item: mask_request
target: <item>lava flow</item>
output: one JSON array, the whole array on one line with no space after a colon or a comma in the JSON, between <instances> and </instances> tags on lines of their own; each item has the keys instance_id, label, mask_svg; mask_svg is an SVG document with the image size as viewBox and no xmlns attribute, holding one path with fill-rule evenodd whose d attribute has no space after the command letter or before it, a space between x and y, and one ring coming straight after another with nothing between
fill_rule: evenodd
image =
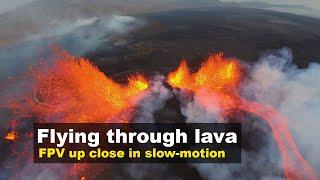
<instances>
[{"instance_id":1,"label":"lava flow","mask_svg":"<svg viewBox=\"0 0 320 180\"><path fill-rule=\"evenodd\" d=\"M107 122L116 115L131 108L138 99L141 98L142 92L148 88L148 81L141 75L135 75L128 78L128 84L124 85L118 84L108 77L86 59L72 56L65 52L57 50L57 59L53 61L53 65L49 65L42 69L33 71L35 82L31 97L27 98L24 110L45 120L57 122Z\"/></svg>"},{"instance_id":2,"label":"lava flow","mask_svg":"<svg viewBox=\"0 0 320 180\"><path fill-rule=\"evenodd\" d=\"M222 109L222 113L232 109L237 109L249 112L255 114L268 123L272 130L272 134L277 144L282 158L281 163L286 179L317 179L316 174L312 168L303 157L299 151L287 125L287 119L282 114L271 107L261 104L255 102L251 102L240 97L236 90L237 85L240 79L240 65L237 60L224 58L222 54L212 55L203 63L198 71L192 74L184 60L176 71L169 73L168 78L168 83L173 87L188 90L193 92L197 92L201 90L205 90L213 94L217 101L220 109Z\"/></svg>"}]
</instances>

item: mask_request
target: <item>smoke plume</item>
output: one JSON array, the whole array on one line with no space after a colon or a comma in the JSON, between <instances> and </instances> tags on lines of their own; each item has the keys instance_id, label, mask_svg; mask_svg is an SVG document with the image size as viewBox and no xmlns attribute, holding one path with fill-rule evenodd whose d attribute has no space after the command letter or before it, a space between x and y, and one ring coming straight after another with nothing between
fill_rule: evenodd
<instances>
[{"instance_id":1,"label":"smoke plume","mask_svg":"<svg viewBox=\"0 0 320 180\"><path fill-rule=\"evenodd\" d=\"M316 63L311 63L307 69L298 69L292 62L293 58L291 50L287 48L282 49L265 53L259 58L258 63L247 69L250 75L242 83L239 90L242 96L250 100L265 104L271 105L285 115L288 119L289 128L293 135L301 152L307 161L312 165L316 172L319 172L320 168L317 152L320 143L313 140L316 136L320 103L320 97L319 90L320 82L318 78L320 74L320 65ZM196 167L203 177L207 179L234 178L235 174L241 179L254 179L258 178L269 179L283 179L280 164L280 156L274 156L279 153L277 147L267 127L260 120L253 116L249 115L245 115L246 120L242 122L243 126L242 134L247 134L253 132L262 131L257 134L252 135L257 138L250 139L251 149L243 147L242 152L242 164L191 164ZM186 118L186 123L200 123L207 122L211 123L228 121L222 118L220 107L215 101L215 96L205 91L196 92L191 99L189 94L183 91L175 91L181 102L181 112Z\"/></svg>"},{"instance_id":2,"label":"smoke plume","mask_svg":"<svg viewBox=\"0 0 320 180\"><path fill-rule=\"evenodd\" d=\"M139 106L139 111L137 115L134 119L135 124L136 123L154 123L155 121L154 116L153 116L156 111L159 110L164 107L166 101L172 97L172 93L163 85L165 78L166 77L158 75L153 78L151 82L151 86L147 96L142 100L140 101Z\"/></svg>"},{"instance_id":3,"label":"smoke plume","mask_svg":"<svg viewBox=\"0 0 320 180\"><path fill-rule=\"evenodd\" d=\"M50 26L43 28L40 32L26 36L22 43L8 47L0 49L0 59L2 59L2 64L0 67L0 80L17 74L21 74L26 68L37 63L42 59L51 55L48 51L52 45L58 45L63 49L68 51L74 55L81 56L92 51L96 50L97 47L103 43L107 47L112 45L109 42L114 36L127 33L134 29L143 26L143 21L130 16L111 15L99 18L95 17L87 18L81 18L75 21L67 20L57 22Z\"/></svg>"},{"instance_id":4,"label":"smoke plume","mask_svg":"<svg viewBox=\"0 0 320 180\"><path fill-rule=\"evenodd\" d=\"M287 48L285 48L266 54L262 55L259 61L253 68L250 75L250 80L243 90L243 94L249 98L253 98L255 101L271 105L283 113L288 119L288 125L302 153L308 162L315 168L316 172L320 172L320 158L317 152L320 147L320 142L313 139L318 136L317 135L319 124L318 116L320 112L320 79L318 78L320 75L320 65L317 63L311 63L307 69L299 69L294 65L292 63L293 58L291 50Z\"/></svg>"}]
</instances>

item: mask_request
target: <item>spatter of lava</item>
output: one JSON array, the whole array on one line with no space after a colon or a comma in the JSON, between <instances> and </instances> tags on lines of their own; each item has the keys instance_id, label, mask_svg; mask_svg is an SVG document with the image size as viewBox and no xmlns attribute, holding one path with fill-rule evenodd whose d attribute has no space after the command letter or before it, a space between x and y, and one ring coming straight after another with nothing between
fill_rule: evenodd
<instances>
[{"instance_id":1,"label":"spatter of lava","mask_svg":"<svg viewBox=\"0 0 320 180\"><path fill-rule=\"evenodd\" d=\"M233 90L237 85L240 79L240 66L236 59L223 59L222 53L209 56L206 62L202 65L198 71L192 74L191 73L187 65L186 61L182 61L179 67L176 71L172 72L168 75L168 83L173 87L184 89L191 91L196 92L203 89L207 90L216 95L217 100L222 108L231 108L238 103L234 97L234 92Z\"/></svg>"},{"instance_id":2,"label":"spatter of lava","mask_svg":"<svg viewBox=\"0 0 320 180\"><path fill-rule=\"evenodd\" d=\"M191 73L185 61L182 61L179 67L176 71L169 73L167 82L173 87L190 91L197 92L201 90L205 90L214 95L215 100L222 111L222 113L227 112L232 109L237 109L249 112L255 114L268 123L272 130L272 134L278 146L282 159L282 166L286 179L310 179L317 180L316 174L312 168L303 157L299 151L293 138L288 128L286 117L272 107L255 102L251 102L240 97L236 90L240 77L240 63L235 59L228 59L223 57L222 53L219 54L211 55L201 66L197 72Z\"/></svg>"},{"instance_id":3,"label":"spatter of lava","mask_svg":"<svg viewBox=\"0 0 320 180\"><path fill-rule=\"evenodd\" d=\"M19 137L18 132L12 131L11 131L7 133L5 137L6 140L9 141L16 141L18 138Z\"/></svg>"},{"instance_id":4,"label":"spatter of lava","mask_svg":"<svg viewBox=\"0 0 320 180\"><path fill-rule=\"evenodd\" d=\"M147 79L143 76L138 74L128 77L128 83L124 85L116 82L109 78L85 58L77 57L71 55L59 49L54 49L54 59L48 63L42 64L42 67L35 67L31 69L32 78L30 81L31 87L31 93L26 93L22 99L17 99L11 102L9 106L13 111L17 119L22 119L32 117L36 117L36 122L55 122L82 123L111 122L120 122L125 123L129 121L130 112L136 104L144 95L145 90L147 90L149 86ZM11 130L7 133L4 139L10 142L20 141L18 132L19 124L16 119L9 125ZM74 176L86 172L90 167L85 164L81 166L74 164L71 168L71 175ZM18 152L14 149L14 154L29 154L28 148L20 150L24 152ZM17 172L15 176L21 176Z\"/></svg>"},{"instance_id":5,"label":"spatter of lava","mask_svg":"<svg viewBox=\"0 0 320 180\"><path fill-rule=\"evenodd\" d=\"M119 84L109 78L96 67L90 63L87 59L73 56L63 51L57 51L56 60L53 61L53 64L40 69L33 70L35 84L32 91L32 97L26 98L25 111L42 119L50 120L56 122L106 122L122 111L130 109L140 97L141 93L148 88L148 81L141 75L135 75L128 78L128 85Z\"/></svg>"}]
</instances>

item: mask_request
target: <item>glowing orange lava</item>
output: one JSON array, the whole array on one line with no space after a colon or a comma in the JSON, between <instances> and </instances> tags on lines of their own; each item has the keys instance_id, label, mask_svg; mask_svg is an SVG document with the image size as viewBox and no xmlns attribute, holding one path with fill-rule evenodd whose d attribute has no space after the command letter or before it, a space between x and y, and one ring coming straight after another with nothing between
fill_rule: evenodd
<instances>
[{"instance_id":1,"label":"glowing orange lava","mask_svg":"<svg viewBox=\"0 0 320 180\"><path fill-rule=\"evenodd\" d=\"M192 74L184 60L176 71L169 73L167 82L173 87L188 90L193 92L197 92L201 90L205 90L213 94L214 94L215 100L223 111L227 111L231 109L238 109L255 114L268 123L272 130L273 137L278 146L282 159L282 166L286 179L317 179L316 175L312 167L308 164L299 151L289 130L287 124L287 119L280 113L268 106L254 102L247 101L239 96L236 90L237 85L240 79L240 64L234 59L228 59L223 57L221 53L220 54L212 55L203 63L198 71Z\"/></svg>"},{"instance_id":2,"label":"glowing orange lava","mask_svg":"<svg viewBox=\"0 0 320 180\"><path fill-rule=\"evenodd\" d=\"M28 82L28 87L31 86L31 92L24 94L23 99L19 98L9 101L9 106L12 110L16 120L9 121L9 127L10 131L3 137L8 141L14 141L18 140L20 134L16 130L19 124L17 119L25 118L36 117L36 122L74 122L78 123L85 122L128 122L130 113L137 102L144 97L146 91L149 87L147 79L143 76L138 74L128 77L128 83L124 85L116 82L109 78L85 58L75 57L62 50L54 49L55 55L51 61L42 66L31 69L32 77ZM69 175L73 177L81 175L81 179L87 179L85 175L90 166L86 164L75 164L71 167ZM13 154L22 157L20 154L25 154L29 149L24 149L17 151L13 147ZM32 133L28 132L20 135L24 135L23 139L32 137Z\"/></svg>"},{"instance_id":3,"label":"glowing orange lava","mask_svg":"<svg viewBox=\"0 0 320 180\"><path fill-rule=\"evenodd\" d=\"M191 74L186 62L187 61L183 61L180 65L177 71L173 72L168 75L168 81L171 86L186 89L193 91L197 91L197 90L205 88L213 92L221 93L225 93L225 88L232 87L236 86L239 80L239 75L240 69L239 63L234 59L227 59L229 60L224 59L222 53L209 56L207 60L201 66L199 70L195 73Z\"/></svg>"},{"instance_id":4,"label":"glowing orange lava","mask_svg":"<svg viewBox=\"0 0 320 180\"><path fill-rule=\"evenodd\" d=\"M33 90L33 97L28 99L28 107L33 114L46 119L52 118L61 122L106 122L120 112L130 108L134 105L135 101L139 99L141 93L148 88L148 81L141 75L135 75L128 78L128 85L122 85L117 83L108 77L86 59L72 56L65 52L57 51L57 59L53 63L53 64L41 70L34 71L35 83Z\"/></svg>"},{"instance_id":5,"label":"glowing orange lava","mask_svg":"<svg viewBox=\"0 0 320 180\"><path fill-rule=\"evenodd\" d=\"M18 140L19 137L18 132L12 131L10 133L9 131L5 137L6 140L10 141L14 141Z\"/></svg>"},{"instance_id":6,"label":"glowing orange lava","mask_svg":"<svg viewBox=\"0 0 320 180\"><path fill-rule=\"evenodd\" d=\"M192 74L191 74L186 62L187 61L182 61L178 69L168 75L168 83L173 87L184 89L191 91L196 92L203 89L215 94L220 105L224 108L231 108L237 104L236 100L232 91L239 81L240 77L240 66L238 62L234 59L224 59L222 53L213 55L209 56L207 60L203 63L198 71Z\"/></svg>"}]
</instances>

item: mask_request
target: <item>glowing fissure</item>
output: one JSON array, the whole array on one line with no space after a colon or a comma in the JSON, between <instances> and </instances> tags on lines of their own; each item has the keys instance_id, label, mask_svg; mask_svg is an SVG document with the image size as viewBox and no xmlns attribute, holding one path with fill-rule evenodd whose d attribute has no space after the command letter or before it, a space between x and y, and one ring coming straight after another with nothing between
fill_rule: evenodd
<instances>
[{"instance_id":1,"label":"glowing fissure","mask_svg":"<svg viewBox=\"0 0 320 180\"><path fill-rule=\"evenodd\" d=\"M197 92L205 89L214 95L215 100L224 113L226 113L233 109L237 109L249 112L255 114L268 123L272 130L272 134L277 144L282 158L281 162L284 174L287 179L310 179L317 180L316 174L312 168L303 157L299 151L287 125L287 119L280 113L268 106L254 102L247 101L239 96L236 90L237 85L240 79L240 63L234 59L225 59L221 53L220 54L212 55L203 63L197 72L191 73L187 65L186 61L181 62L180 67L175 71L168 74L168 83L173 87L188 90L193 92Z\"/></svg>"}]
</instances>

